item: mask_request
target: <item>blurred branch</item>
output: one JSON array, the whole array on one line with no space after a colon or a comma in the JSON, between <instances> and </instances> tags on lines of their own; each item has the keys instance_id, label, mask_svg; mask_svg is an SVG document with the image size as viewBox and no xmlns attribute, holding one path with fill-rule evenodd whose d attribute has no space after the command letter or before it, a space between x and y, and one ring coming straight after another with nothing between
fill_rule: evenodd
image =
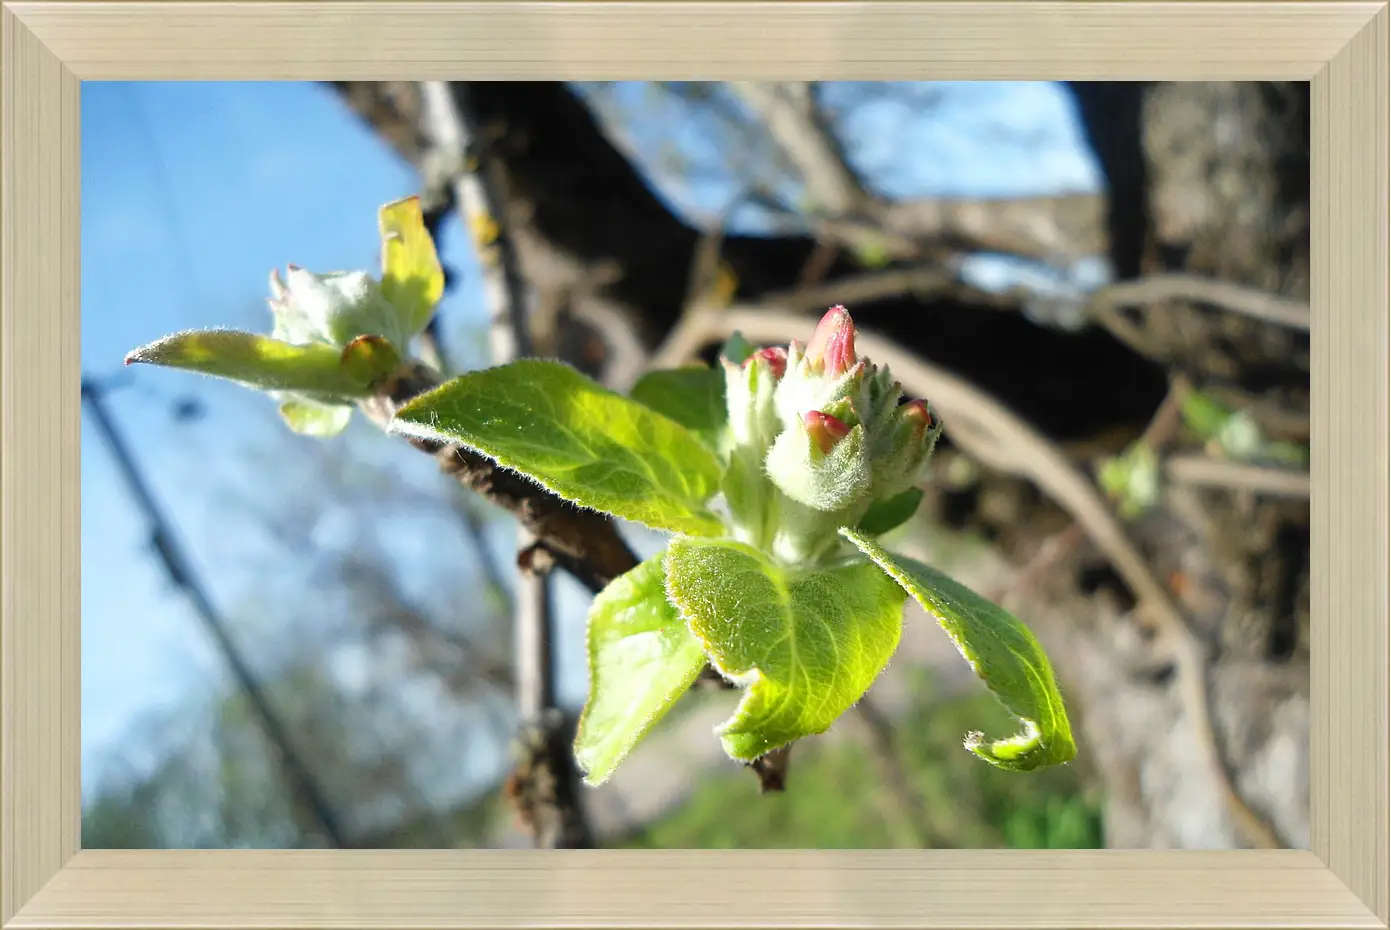
<instances>
[{"instance_id":1,"label":"blurred branch","mask_svg":"<svg viewBox=\"0 0 1391 930\"><path fill-rule=\"evenodd\" d=\"M580 806L578 772L555 709L553 608L549 591L549 571L554 560L525 523L519 533L521 575L514 617L516 644L516 685L524 758L513 774L520 807L540 848L575 848L593 845ZM533 353L529 329L531 292L523 276L520 258L506 218L506 208L491 174L486 147L482 145L470 113L468 84L427 81L421 87L426 125L433 136L435 181L449 179L456 205L478 251L490 313L490 340L494 363L501 364ZM525 783L515 777L525 772Z\"/></svg>"},{"instance_id":2,"label":"blurred branch","mask_svg":"<svg viewBox=\"0 0 1391 930\"><path fill-rule=\"evenodd\" d=\"M1049 538L1034 557L1005 585L990 594L990 599L1008 608L1011 600L1027 590L1061 562L1087 538L1086 528L1079 522L1074 521L1068 527ZM1157 453L1170 443L1182 428L1182 405L1192 388L1186 378L1180 376L1172 379L1169 389L1136 443L1148 446Z\"/></svg>"},{"instance_id":3,"label":"blurred branch","mask_svg":"<svg viewBox=\"0 0 1391 930\"><path fill-rule=\"evenodd\" d=\"M472 503L456 492L450 497L451 508L458 517L473 548L479 566L489 590L510 612L512 597L487 538L485 518ZM423 361L446 378L456 371L443 345L440 330L441 314L437 311L432 316L418 338L419 352ZM453 198L436 188L424 198L424 223L438 251L442 236L443 220L450 210ZM450 291L455 282L446 270L445 291Z\"/></svg>"},{"instance_id":4,"label":"blurred branch","mask_svg":"<svg viewBox=\"0 0 1391 930\"><path fill-rule=\"evenodd\" d=\"M989 395L951 373L869 332L856 335L860 353L888 365L910 394L929 398L942 415L945 430L955 445L980 462L1000 472L1026 477L1072 515L1116 568L1173 651L1180 697L1195 733L1212 781L1222 793L1235 825L1254 847L1281 848L1280 840L1271 827L1249 808L1236 790L1213 723L1207 683L1208 651L1187 623L1090 479L1078 471L1055 445ZM723 340L737 330L753 342L783 342L806 326L802 316L747 307L716 311L698 309L686 315L658 354L663 366L675 364L708 342Z\"/></svg>"},{"instance_id":5,"label":"blurred branch","mask_svg":"<svg viewBox=\"0 0 1391 930\"><path fill-rule=\"evenodd\" d=\"M817 107L810 85L804 82L736 82L732 88L766 125L769 133L785 159L798 170L819 212L836 216L851 216L872 213L875 201L851 168L842 147Z\"/></svg>"},{"instance_id":6,"label":"blurred branch","mask_svg":"<svg viewBox=\"0 0 1391 930\"><path fill-rule=\"evenodd\" d=\"M293 794L312 816L328 841L337 848L348 847L340 820L317 781L296 751L286 729L253 672L233 640L226 622L216 609L173 532L170 522L157 503L128 445L106 409L102 386L84 376L81 385L82 399L115 464L127 483L137 506L149 524L152 547L171 581L188 599L196 615L206 628L226 661L238 686L247 699L265 734L277 753Z\"/></svg>"},{"instance_id":7,"label":"blurred branch","mask_svg":"<svg viewBox=\"0 0 1391 930\"><path fill-rule=\"evenodd\" d=\"M1055 263L1105 255L1108 239L1105 222L1105 199L1098 194L1076 193L1051 196L1008 198L928 198L887 203L881 217L886 232L921 241L936 241L963 251L989 252Z\"/></svg>"},{"instance_id":8,"label":"blurred branch","mask_svg":"<svg viewBox=\"0 0 1391 930\"><path fill-rule=\"evenodd\" d=\"M1202 455L1174 455L1164 460L1164 469L1170 479L1178 483L1307 500L1310 494L1310 478L1307 472L1286 468L1262 466L1216 459Z\"/></svg>"},{"instance_id":9,"label":"blurred branch","mask_svg":"<svg viewBox=\"0 0 1391 930\"><path fill-rule=\"evenodd\" d=\"M836 304L852 306L910 294L917 296L956 297L973 305L1006 309L1018 308L1019 299L1016 295L992 293L966 284L949 268L924 265L837 278L824 284L803 286L783 291L771 292L757 300L759 304L775 309L811 312Z\"/></svg>"},{"instance_id":10,"label":"blurred branch","mask_svg":"<svg viewBox=\"0 0 1391 930\"><path fill-rule=\"evenodd\" d=\"M1178 273L1152 275L1109 286L1097 292L1092 299L1092 311L1102 318L1113 319L1122 307L1182 300L1209 305L1267 323L1307 332L1310 327L1310 310L1307 303L1225 281Z\"/></svg>"}]
</instances>

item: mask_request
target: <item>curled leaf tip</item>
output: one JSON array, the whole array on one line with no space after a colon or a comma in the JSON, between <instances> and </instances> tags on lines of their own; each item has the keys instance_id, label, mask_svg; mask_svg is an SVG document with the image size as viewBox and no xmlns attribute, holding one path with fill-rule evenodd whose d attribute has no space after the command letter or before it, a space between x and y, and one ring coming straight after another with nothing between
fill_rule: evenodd
<instances>
[{"instance_id":1,"label":"curled leaf tip","mask_svg":"<svg viewBox=\"0 0 1391 930\"><path fill-rule=\"evenodd\" d=\"M823 454L828 453L843 439L850 433L850 427L837 417L818 411L811 411L804 415L804 425L809 435Z\"/></svg>"}]
</instances>

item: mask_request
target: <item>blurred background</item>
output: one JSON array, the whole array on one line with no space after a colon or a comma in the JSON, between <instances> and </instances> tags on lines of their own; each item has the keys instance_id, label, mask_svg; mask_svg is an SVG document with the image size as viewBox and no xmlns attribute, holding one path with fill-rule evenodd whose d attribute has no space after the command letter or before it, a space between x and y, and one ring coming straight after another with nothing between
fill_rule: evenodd
<instances>
[{"instance_id":1,"label":"blurred background","mask_svg":"<svg viewBox=\"0 0 1391 930\"><path fill-rule=\"evenodd\" d=\"M602 789L579 789L566 845L669 847L1306 847L1308 842L1308 88L1306 84L825 83L83 84L83 844L87 847L498 847L538 842L526 799L545 788L518 747L517 534L512 519L440 474L436 462L360 419L327 442L291 434L268 399L232 385L166 370L122 369L125 352L174 330L218 326L268 331L267 272L291 262L319 271L378 267L377 207L421 193L450 281L424 352L456 372L489 364L490 248L516 254L537 353L563 357L621 390L659 353L707 353L721 339L682 327L691 307L753 309L803 340L828 304L845 303L862 329L888 338L964 390L925 483L925 505L892 541L1010 608L1038 633L1058 669L1081 746L1076 763L1027 776L993 770L961 749L964 733L1012 726L929 618L910 607L901 651L865 700L826 734L793 747L782 793L725 759L711 731L736 700L727 690L695 688ZM589 592L559 571L547 583L556 726L571 727L586 690L583 627ZM645 553L656 541L626 525L622 534Z\"/></svg>"}]
</instances>

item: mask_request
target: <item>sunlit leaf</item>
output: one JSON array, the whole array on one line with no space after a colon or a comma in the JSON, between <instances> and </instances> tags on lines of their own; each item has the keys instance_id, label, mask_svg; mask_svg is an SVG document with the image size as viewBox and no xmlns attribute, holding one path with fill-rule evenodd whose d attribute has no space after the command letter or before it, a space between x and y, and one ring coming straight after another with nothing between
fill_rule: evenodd
<instances>
[{"instance_id":1,"label":"sunlit leaf","mask_svg":"<svg viewBox=\"0 0 1391 930\"><path fill-rule=\"evenodd\" d=\"M684 368L651 372L641 378L629 393L632 398L690 429L712 447L716 447L727 420L725 397L725 376L721 370L705 366L692 366Z\"/></svg>"},{"instance_id":2,"label":"sunlit leaf","mask_svg":"<svg viewBox=\"0 0 1391 930\"><path fill-rule=\"evenodd\" d=\"M379 212L379 226L382 243L382 293L402 314L402 327L410 336L420 332L428 322L444 291L444 275L434 243L425 225L419 197L413 196L384 205Z\"/></svg>"},{"instance_id":3,"label":"sunlit leaf","mask_svg":"<svg viewBox=\"0 0 1391 930\"><path fill-rule=\"evenodd\" d=\"M188 370L235 381L265 391L290 392L307 395L318 400L348 399L367 395L368 387L345 371L339 350L324 344L295 345L255 334L228 330L198 330L174 334L135 350L126 356L126 364L144 363Z\"/></svg>"},{"instance_id":4,"label":"sunlit leaf","mask_svg":"<svg viewBox=\"0 0 1391 930\"><path fill-rule=\"evenodd\" d=\"M716 730L727 753L736 760L749 761L806 736L821 733L865 694L899 645L905 596L896 583L870 562L813 570L788 570L750 546L727 540L677 539L669 547L666 563L667 591L719 672L747 689L733 716Z\"/></svg>"},{"instance_id":5,"label":"sunlit leaf","mask_svg":"<svg viewBox=\"0 0 1391 930\"><path fill-rule=\"evenodd\" d=\"M1022 771L1068 762L1075 757L1076 749L1064 703L1049 660L1031 631L1011 614L938 571L914 560L890 553L865 536L847 528L840 532L891 576L930 614L935 617L973 670L1008 711L1023 723L1023 730L1015 736L990 740L978 732L968 735L965 747L983 759L1003 769Z\"/></svg>"},{"instance_id":6,"label":"sunlit leaf","mask_svg":"<svg viewBox=\"0 0 1391 930\"><path fill-rule=\"evenodd\" d=\"M719 535L724 527L706 505L717 491L722 469L713 452L685 427L637 402L608 391L576 370L554 360L524 359L505 365L469 373L417 398L399 411L391 429L402 434L462 443L530 477L563 499L658 529L703 536Z\"/></svg>"},{"instance_id":7,"label":"sunlit leaf","mask_svg":"<svg viewBox=\"0 0 1391 930\"><path fill-rule=\"evenodd\" d=\"M576 760L590 785L601 785L692 684L706 661L702 647L665 595L662 554L645 561L607 586L594 600L588 616L587 645L589 672L589 697L579 722L575 746Z\"/></svg>"}]
</instances>

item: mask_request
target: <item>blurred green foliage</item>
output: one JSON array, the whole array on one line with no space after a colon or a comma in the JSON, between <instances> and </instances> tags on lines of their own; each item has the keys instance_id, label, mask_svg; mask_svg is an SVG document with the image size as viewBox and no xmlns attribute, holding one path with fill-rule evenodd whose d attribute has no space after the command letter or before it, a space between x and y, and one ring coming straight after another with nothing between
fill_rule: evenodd
<instances>
[{"instance_id":1,"label":"blurred green foliage","mask_svg":"<svg viewBox=\"0 0 1391 930\"><path fill-rule=\"evenodd\" d=\"M1100 798L1087 788L1075 764L1023 775L981 766L962 746L962 736L972 724L1008 728L1011 720L988 693L935 703L929 687L918 687L909 713L895 720L897 767L911 782L912 794L925 802L924 818L932 835L918 836L881 776L881 766L862 739L816 739L799 744L793 752L786 793L759 795L755 777L734 767L704 779L684 804L616 845L634 848L791 848L858 849L919 847L962 848L1100 848L1103 844ZM847 717L835 729L854 725Z\"/></svg>"}]
</instances>

